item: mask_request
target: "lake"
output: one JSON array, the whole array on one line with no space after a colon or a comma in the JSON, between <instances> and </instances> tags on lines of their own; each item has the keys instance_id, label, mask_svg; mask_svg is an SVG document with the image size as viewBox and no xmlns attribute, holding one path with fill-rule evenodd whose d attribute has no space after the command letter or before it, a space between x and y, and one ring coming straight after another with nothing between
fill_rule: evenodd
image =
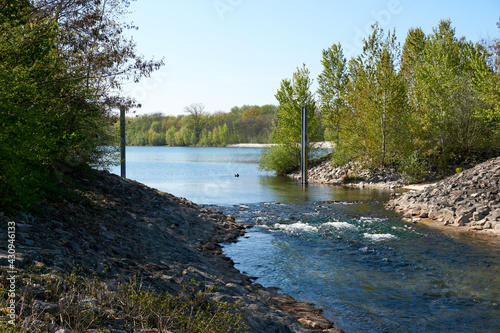
<instances>
[{"instance_id":1,"label":"lake","mask_svg":"<svg viewBox=\"0 0 500 333\"><path fill-rule=\"evenodd\" d=\"M446 233L423 226L403 223L398 215L383 208L391 193L386 190L354 189L315 184L304 187L299 182L258 170L260 148L247 148L127 147L127 177L147 185L188 199L196 203L219 209L254 227L236 243L224 245L224 250L236 263L237 268L265 286L274 286L302 301L312 301L325 310L325 316L334 321L336 326L348 332L500 332L500 243L484 236L458 233ZM111 171L119 174L119 166Z\"/></svg>"}]
</instances>

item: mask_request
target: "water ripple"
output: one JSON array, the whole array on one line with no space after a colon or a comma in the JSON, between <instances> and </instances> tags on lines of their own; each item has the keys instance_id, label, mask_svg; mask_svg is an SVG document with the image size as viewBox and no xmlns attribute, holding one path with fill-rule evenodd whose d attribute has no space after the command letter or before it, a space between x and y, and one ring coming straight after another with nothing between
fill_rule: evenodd
<instances>
[{"instance_id":1,"label":"water ripple","mask_svg":"<svg viewBox=\"0 0 500 333\"><path fill-rule=\"evenodd\" d=\"M310 205L279 204L267 203L241 206L221 207L227 213L255 226L252 231L238 242L224 247L225 253L238 262L237 268L259 278L258 282L266 286L277 286L284 292L302 300L315 302L325 309L325 314L346 332L499 332L500 325L500 249L484 247L481 242L457 239L424 227L403 223L377 204L351 202L345 203L323 202Z\"/></svg>"}]
</instances>

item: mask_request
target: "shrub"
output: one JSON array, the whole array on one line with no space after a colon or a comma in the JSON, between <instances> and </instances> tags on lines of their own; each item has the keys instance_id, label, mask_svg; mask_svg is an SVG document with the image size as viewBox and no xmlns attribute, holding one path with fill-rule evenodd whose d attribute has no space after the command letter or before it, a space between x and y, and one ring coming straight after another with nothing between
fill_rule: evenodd
<instances>
[{"instance_id":1,"label":"shrub","mask_svg":"<svg viewBox=\"0 0 500 333\"><path fill-rule=\"evenodd\" d=\"M297 147L291 147L283 145L276 145L268 147L262 149L262 155L259 167L261 170L270 171L275 171L279 175L283 175L295 171L300 168L300 149Z\"/></svg>"},{"instance_id":2,"label":"shrub","mask_svg":"<svg viewBox=\"0 0 500 333\"><path fill-rule=\"evenodd\" d=\"M420 182L425 180L429 169L430 169L429 164L425 157L417 151L412 151L407 155L400 158L399 163L399 170L404 179L410 182Z\"/></svg>"}]
</instances>

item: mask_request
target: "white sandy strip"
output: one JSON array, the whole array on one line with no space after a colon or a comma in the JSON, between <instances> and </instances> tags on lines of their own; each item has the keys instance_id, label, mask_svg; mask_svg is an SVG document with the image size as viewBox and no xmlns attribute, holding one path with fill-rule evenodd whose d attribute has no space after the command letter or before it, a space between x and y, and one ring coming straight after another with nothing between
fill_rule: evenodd
<instances>
[{"instance_id":1,"label":"white sandy strip","mask_svg":"<svg viewBox=\"0 0 500 333\"><path fill-rule=\"evenodd\" d=\"M418 191L419 191L423 190L429 186L435 185L437 183L429 183L427 184L412 184L402 187L405 189L413 190Z\"/></svg>"},{"instance_id":2,"label":"white sandy strip","mask_svg":"<svg viewBox=\"0 0 500 333\"><path fill-rule=\"evenodd\" d=\"M333 149L335 144L333 143L335 142L327 141L323 141L319 142L312 142L311 144L313 148L322 149Z\"/></svg>"},{"instance_id":3,"label":"white sandy strip","mask_svg":"<svg viewBox=\"0 0 500 333\"><path fill-rule=\"evenodd\" d=\"M240 143L238 144L229 144L225 147L234 148L262 148L275 145L276 144L268 144L250 143Z\"/></svg>"},{"instance_id":4,"label":"white sandy strip","mask_svg":"<svg viewBox=\"0 0 500 333\"><path fill-rule=\"evenodd\" d=\"M275 144L269 144L249 143L240 143L238 144L229 144L225 147L236 148L262 148L277 145ZM324 141L322 142L312 142L311 144L314 148L318 148L329 149L333 148L333 142Z\"/></svg>"}]
</instances>

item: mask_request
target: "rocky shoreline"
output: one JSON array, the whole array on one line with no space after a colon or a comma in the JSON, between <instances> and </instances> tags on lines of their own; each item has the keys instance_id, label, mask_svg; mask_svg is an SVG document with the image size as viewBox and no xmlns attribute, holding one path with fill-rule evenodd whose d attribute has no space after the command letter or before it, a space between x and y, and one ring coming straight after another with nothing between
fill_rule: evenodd
<instances>
[{"instance_id":1,"label":"rocky shoreline","mask_svg":"<svg viewBox=\"0 0 500 333\"><path fill-rule=\"evenodd\" d=\"M500 235L500 156L480 164L470 169L463 171L429 186L422 190L405 193L387 203L387 207L403 214L407 221L416 223L431 220L439 222L444 226L454 226L461 230Z\"/></svg>"},{"instance_id":2,"label":"rocky shoreline","mask_svg":"<svg viewBox=\"0 0 500 333\"><path fill-rule=\"evenodd\" d=\"M328 158L325 158L319 163L308 168L308 181L318 183L332 185L339 185L357 187L361 188L365 187L380 188L399 188L407 184L396 172L394 169L388 168L382 169L372 172L365 169L361 169L357 163L351 162L341 167L332 167ZM301 174L299 170L288 175L290 177L301 181Z\"/></svg>"},{"instance_id":3,"label":"rocky shoreline","mask_svg":"<svg viewBox=\"0 0 500 333\"><path fill-rule=\"evenodd\" d=\"M16 226L16 266L21 271L35 267L42 274L71 274L76 270L83 274L97 275L111 285L123 283L137 275L148 288L171 293L181 293L183 286L193 281L208 286L218 286L209 296L217 301L236 304L245 315L250 332L342 332L321 314L322 310L307 302L298 302L288 295L279 293L278 288L265 288L237 270L232 260L223 254L221 243L233 242L246 231L247 226L242 225L231 217L211 209L201 207L185 199L155 190L144 185L103 171L75 180L77 187L74 198L46 204L35 214L25 214L15 217L0 213L2 241L0 245L0 262L4 273L8 268L7 225L13 221ZM69 332L53 324L52 332ZM24 327L29 327L30 317L26 317L23 322ZM113 332L113 326L100 332Z\"/></svg>"},{"instance_id":4,"label":"rocky shoreline","mask_svg":"<svg viewBox=\"0 0 500 333\"><path fill-rule=\"evenodd\" d=\"M397 189L401 188L412 191L404 193L398 192L393 193L394 198L387 203L386 207L402 214L405 222L422 223L437 222L446 227L454 226L463 231L487 233L494 235L500 235L500 157L497 157L437 182L429 184L409 184L392 169L388 168L378 170L374 172L360 169L358 165L352 162L342 167L332 167L328 159L324 160L308 169L308 181L324 184L347 186L362 188ZM295 179L301 180L300 171L287 175Z\"/></svg>"}]
</instances>

